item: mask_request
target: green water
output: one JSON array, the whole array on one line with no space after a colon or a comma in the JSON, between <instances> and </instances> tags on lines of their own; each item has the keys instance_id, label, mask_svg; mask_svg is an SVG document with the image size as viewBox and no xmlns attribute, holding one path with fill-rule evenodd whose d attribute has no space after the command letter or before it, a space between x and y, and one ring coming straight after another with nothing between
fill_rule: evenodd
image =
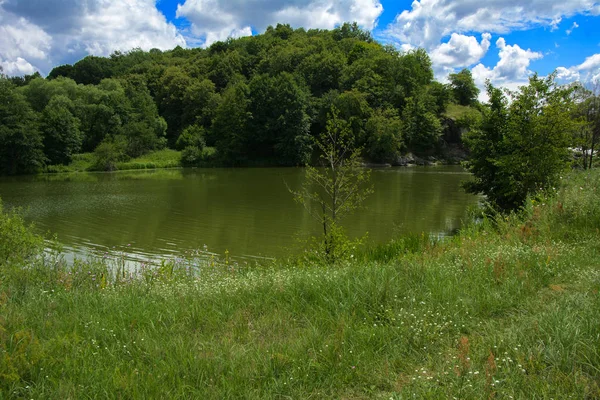
<instances>
[{"instance_id":1,"label":"green water","mask_svg":"<svg viewBox=\"0 0 600 400\"><path fill-rule=\"evenodd\" d=\"M297 238L320 233L320 226L302 207L294 202L287 188L299 188L304 176L303 169L261 169L199 169L33 176L0 179L0 195L6 207L21 207L27 220L35 223L38 231L54 233L69 253L82 255L91 250L124 249L134 259L178 255L190 250L207 248L209 252L222 254L227 250L238 257L281 256L296 246ZM458 228L469 206L477 204L478 198L464 193L459 184L469 176L459 167L415 167L407 168L375 169L371 172L374 194L367 199L366 208L342 221L351 236L362 236L366 231L371 242L381 243L389 241L393 236L409 232L443 234Z\"/></svg>"}]
</instances>

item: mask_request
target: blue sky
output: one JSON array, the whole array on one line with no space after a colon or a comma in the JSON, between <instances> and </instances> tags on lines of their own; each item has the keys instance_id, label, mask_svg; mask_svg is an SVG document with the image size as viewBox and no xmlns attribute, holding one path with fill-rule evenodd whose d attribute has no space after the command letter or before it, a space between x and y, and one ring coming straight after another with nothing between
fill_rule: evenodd
<instances>
[{"instance_id":1,"label":"blue sky","mask_svg":"<svg viewBox=\"0 0 600 400\"><path fill-rule=\"evenodd\" d=\"M418 47L426 48L432 59L436 78L443 81L449 73L470 67L479 86L488 78L498 85L513 88L527 81L527 77L535 71L543 75L557 70L561 81L600 79L600 0L446 0L391 1L385 0L0 0L0 64L7 75L19 75L39 71L45 75L55 65L73 62L89 54L106 56L116 50L126 51L135 47L169 49L178 45L185 47L206 46L217 40L259 33L268 26L280 22L308 28L332 28L345 21L356 21L379 41L391 44L405 51Z\"/></svg>"}]
</instances>

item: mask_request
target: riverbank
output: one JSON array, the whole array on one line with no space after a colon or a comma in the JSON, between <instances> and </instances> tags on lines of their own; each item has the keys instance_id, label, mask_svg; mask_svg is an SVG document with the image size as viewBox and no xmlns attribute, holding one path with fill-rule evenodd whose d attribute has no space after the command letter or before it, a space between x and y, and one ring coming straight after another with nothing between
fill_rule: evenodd
<instances>
[{"instance_id":1,"label":"riverbank","mask_svg":"<svg viewBox=\"0 0 600 400\"><path fill-rule=\"evenodd\" d=\"M119 397L136 398L455 398L594 398L600 396L600 351L598 344L600 297L600 172L596 171L568 175L558 193L530 201L522 215L470 225L449 241L434 243L422 237L407 237L354 254L336 267L324 267L308 255L258 266L233 265L229 260L178 260L151 271L141 266L135 277L101 259L78 263L73 270L66 270L57 257L38 257L39 239L21 227L18 217L4 215L1 220L0 345L0 391L6 398L44 398Z\"/></svg>"},{"instance_id":2,"label":"riverbank","mask_svg":"<svg viewBox=\"0 0 600 400\"><path fill-rule=\"evenodd\" d=\"M124 162L116 162L116 169L120 171L179 168L185 167L182 162L182 152L170 149L165 149L152 152L140 157ZM381 164L365 163L366 167L413 166L456 165L467 159L467 153L459 146L450 146L444 150L442 157L429 156L425 157L420 157L410 153L401 156L392 164ZM45 174L80 172L99 172L94 166L94 153L81 153L73 156L72 162L68 165L54 165L46 166L41 172ZM216 149L212 147L206 147L203 151L202 159L197 161L195 167L206 168L227 167L214 157L216 153ZM245 166L256 167L277 167L276 163L260 162L253 162Z\"/></svg>"}]
</instances>

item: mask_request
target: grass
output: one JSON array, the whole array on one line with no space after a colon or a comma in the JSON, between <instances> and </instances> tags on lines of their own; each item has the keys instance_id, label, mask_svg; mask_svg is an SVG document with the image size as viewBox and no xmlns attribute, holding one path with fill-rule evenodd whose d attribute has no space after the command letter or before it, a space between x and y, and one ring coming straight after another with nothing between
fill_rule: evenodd
<instances>
[{"instance_id":1,"label":"grass","mask_svg":"<svg viewBox=\"0 0 600 400\"><path fill-rule=\"evenodd\" d=\"M163 150L155 151L129 161L120 163L117 164L117 169L120 170L155 169L160 168L176 168L181 167L181 152L170 149L165 149Z\"/></svg>"},{"instance_id":2,"label":"grass","mask_svg":"<svg viewBox=\"0 0 600 400\"><path fill-rule=\"evenodd\" d=\"M464 106L457 104L453 103L449 103L446 110L444 114L449 118L455 120L456 120L468 114L473 112L473 108L468 106Z\"/></svg>"},{"instance_id":3,"label":"grass","mask_svg":"<svg viewBox=\"0 0 600 400\"><path fill-rule=\"evenodd\" d=\"M68 166L60 165L54 165L46 166L43 172L46 173L54 173L77 172L83 172L89 170L93 164L93 153L83 153L74 155L72 161Z\"/></svg>"},{"instance_id":4,"label":"grass","mask_svg":"<svg viewBox=\"0 0 600 400\"><path fill-rule=\"evenodd\" d=\"M255 267L186 256L152 269L142 264L135 273L125 270L117 254L81 261L68 269L57 255L35 255L40 243L24 233L18 216L4 214L0 222L0 311L0 398L278 398L404 399L408 398L517 399L600 398L600 318L600 172L572 173L557 192L531 200L521 214L469 224L457 237L436 243L423 236L400 238L386 245L356 253L335 267L325 267L304 256ZM11 235L26 235L17 252L10 252Z\"/></svg>"}]
</instances>

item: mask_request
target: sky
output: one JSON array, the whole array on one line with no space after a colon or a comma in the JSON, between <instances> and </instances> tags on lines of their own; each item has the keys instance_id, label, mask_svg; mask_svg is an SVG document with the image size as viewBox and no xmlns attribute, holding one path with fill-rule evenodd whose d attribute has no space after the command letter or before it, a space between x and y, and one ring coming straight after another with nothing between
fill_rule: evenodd
<instances>
[{"instance_id":1,"label":"sky","mask_svg":"<svg viewBox=\"0 0 600 400\"><path fill-rule=\"evenodd\" d=\"M30 74L38 71L45 76L54 66L74 62L88 55L106 56L117 50L127 51L133 48L168 50L177 47L206 47L215 41L261 33L270 25L286 23L296 27L331 29L346 21L355 21L381 43L390 44L404 51L420 47L425 48L431 56L436 79L446 81L448 74L468 67L480 88L488 78L496 85L513 89L527 82L527 77L536 72L544 76L556 70L559 81L566 83L577 80L590 82L600 78L600 0L417 0L413 1L395 0L0 0L0 65L6 75Z\"/></svg>"}]
</instances>

